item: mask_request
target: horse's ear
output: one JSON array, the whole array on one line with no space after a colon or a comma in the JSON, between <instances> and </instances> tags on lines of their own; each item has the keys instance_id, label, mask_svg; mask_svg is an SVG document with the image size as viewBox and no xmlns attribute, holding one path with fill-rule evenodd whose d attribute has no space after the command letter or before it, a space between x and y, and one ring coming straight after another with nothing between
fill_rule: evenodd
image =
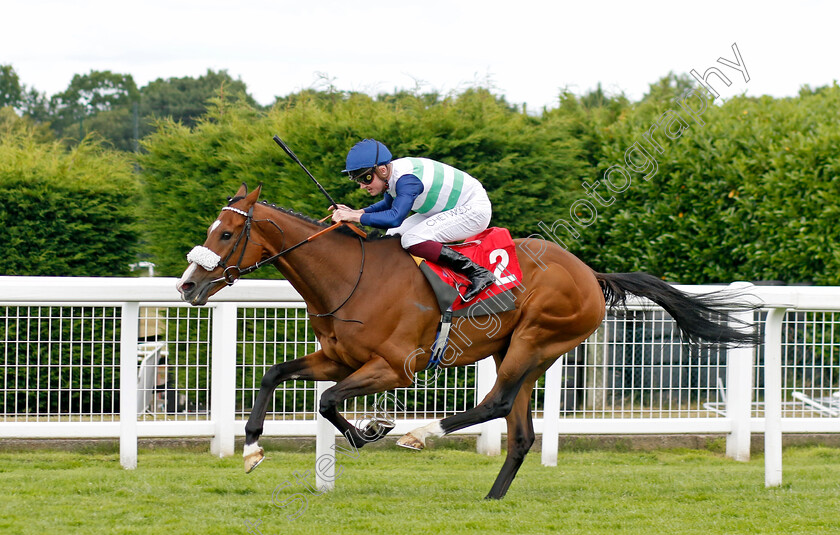
<instances>
[{"instance_id":1,"label":"horse's ear","mask_svg":"<svg viewBox=\"0 0 840 535\"><path fill-rule=\"evenodd\" d=\"M247 195L248 191L246 183L243 182L240 187L238 191L235 195L234 197L244 197Z\"/></svg>"},{"instance_id":2,"label":"horse's ear","mask_svg":"<svg viewBox=\"0 0 840 535\"><path fill-rule=\"evenodd\" d=\"M261 190L262 184L260 183L256 188L256 189L246 196L246 205L250 206L256 203L259 197ZM244 183L243 186L244 188Z\"/></svg>"}]
</instances>

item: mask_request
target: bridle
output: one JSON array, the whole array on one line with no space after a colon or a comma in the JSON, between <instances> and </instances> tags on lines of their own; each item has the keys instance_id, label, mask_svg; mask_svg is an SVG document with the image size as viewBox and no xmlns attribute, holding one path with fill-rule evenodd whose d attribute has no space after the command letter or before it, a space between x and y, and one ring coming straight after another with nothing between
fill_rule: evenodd
<instances>
[{"instance_id":1,"label":"bridle","mask_svg":"<svg viewBox=\"0 0 840 535\"><path fill-rule=\"evenodd\" d=\"M221 211L230 211L246 217L245 224L228 255L223 259L211 250L203 246L196 246L187 256L187 260L198 264L209 272L221 267L224 271L221 277L213 280L209 284L225 282L227 286L232 286L242 276L253 272L265 265L273 263L280 257L317 238L341 226L346 226L356 233L361 247L362 256L357 280L349 295L332 312L317 314L307 313L314 317L323 317L332 316L348 302L358 287L361 280L365 262L364 232L348 222L338 222L318 232L296 244L280 251L272 256L259 261L250 266L244 268L240 268L249 242L253 241L250 236L252 223L266 221L270 223L285 237L283 230L271 219L253 220L253 204L247 212L234 207L223 207ZM232 265L228 263L244 239L244 243L236 263ZM357 320L344 320L340 318L335 318L344 321L361 322ZM204 258L204 263L199 259L200 255ZM213 264L214 259L218 260Z\"/></svg>"},{"instance_id":2,"label":"bridle","mask_svg":"<svg viewBox=\"0 0 840 535\"><path fill-rule=\"evenodd\" d=\"M231 207L224 207L221 211L231 211L243 215L246 219L243 229L238 236L230 252L224 259L220 259L218 263L215 267L220 267L224 268L223 274L221 278L211 281L212 284L224 281L229 287L244 274L249 273L261 267L259 262L244 271L239 267L244 257L250 237L251 226L253 221L253 205L247 213L242 210ZM228 267L227 263L236 251L243 238L246 240L236 264ZM233 270L237 272L233 276Z\"/></svg>"}]
</instances>

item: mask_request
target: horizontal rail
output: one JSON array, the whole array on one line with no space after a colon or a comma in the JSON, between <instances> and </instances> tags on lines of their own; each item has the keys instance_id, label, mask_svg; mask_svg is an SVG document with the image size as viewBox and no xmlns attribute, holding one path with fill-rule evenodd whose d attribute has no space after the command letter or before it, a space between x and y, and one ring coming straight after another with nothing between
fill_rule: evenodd
<instances>
[{"instance_id":1,"label":"horizontal rail","mask_svg":"<svg viewBox=\"0 0 840 535\"><path fill-rule=\"evenodd\" d=\"M178 279L139 277L135 278L65 277L24 277L0 276L0 298L2 304L13 303L47 303L60 302L87 303L91 302L108 303L134 302L183 303L175 286ZM301 302L301 298L288 281L276 280L243 279L211 297L211 302Z\"/></svg>"},{"instance_id":2,"label":"horizontal rail","mask_svg":"<svg viewBox=\"0 0 840 535\"><path fill-rule=\"evenodd\" d=\"M631 435L654 434L727 434L731 429L731 420L724 418L707 419L699 418L664 418L656 419L561 419L560 435ZM29 439L98 439L119 437L119 421L109 422L0 422L0 435L4 438ZM137 422L137 435L141 438L213 437L215 430L213 421L178 421L174 422ZM820 433L840 433L840 419L782 418L782 433L789 434ZM264 427L264 437L315 437L316 421L266 421ZM431 419L398 420L391 436L397 436L433 422L432 418ZM749 431L762 434L765 430L765 418L751 418ZM474 435L482 432L478 425L454 432L458 435ZM235 425L235 436L243 437L246 420L236 420ZM543 434L544 419L533 419L535 434ZM506 423L501 421L501 431L506 433ZM341 434L336 430L336 437Z\"/></svg>"},{"instance_id":3,"label":"horizontal rail","mask_svg":"<svg viewBox=\"0 0 840 535\"><path fill-rule=\"evenodd\" d=\"M120 421L113 422L8 422L0 423L0 436L7 438L59 439L68 438L120 438ZM187 422L137 422L137 435L142 438L163 437L191 437L212 436L214 432L214 423L209 421Z\"/></svg>"},{"instance_id":4,"label":"horizontal rail","mask_svg":"<svg viewBox=\"0 0 840 535\"><path fill-rule=\"evenodd\" d=\"M175 287L177 278L159 278L139 277L133 278L67 277L28 277L0 276L0 298L3 304L12 303L92 302L111 303L131 301L146 303L183 303ZM749 286L745 288L738 286L742 292L756 297L758 303L770 308L782 304L791 309L804 310L840 311L840 286ZM300 302L301 298L288 281L280 280L243 279L211 297L209 302L248 302L259 303ZM733 291L733 285L674 285L680 290L695 294L719 291ZM650 304L646 300L630 298L630 304L637 305Z\"/></svg>"}]
</instances>

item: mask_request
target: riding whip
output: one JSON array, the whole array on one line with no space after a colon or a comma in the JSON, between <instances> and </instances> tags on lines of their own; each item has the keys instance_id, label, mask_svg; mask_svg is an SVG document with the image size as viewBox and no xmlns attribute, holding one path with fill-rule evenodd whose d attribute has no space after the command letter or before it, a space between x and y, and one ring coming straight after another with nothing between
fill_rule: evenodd
<instances>
[{"instance_id":1,"label":"riding whip","mask_svg":"<svg viewBox=\"0 0 840 535\"><path fill-rule=\"evenodd\" d=\"M301 167L326 197L334 208L338 208L337 204L325 189L309 171L286 144L277 135L273 135L273 140Z\"/></svg>"},{"instance_id":2,"label":"riding whip","mask_svg":"<svg viewBox=\"0 0 840 535\"><path fill-rule=\"evenodd\" d=\"M302 163L287 145L280 139L278 135L274 135L273 139L307 174L329 201L334 209L338 209L338 205L324 188ZM343 220L342 224L361 237L366 239L367 235L363 230Z\"/></svg>"}]
</instances>

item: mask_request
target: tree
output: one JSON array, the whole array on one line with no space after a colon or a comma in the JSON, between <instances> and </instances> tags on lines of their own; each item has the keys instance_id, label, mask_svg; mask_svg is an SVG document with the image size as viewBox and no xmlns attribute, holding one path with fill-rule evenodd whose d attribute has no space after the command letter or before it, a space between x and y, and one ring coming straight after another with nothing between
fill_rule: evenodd
<instances>
[{"instance_id":1,"label":"tree","mask_svg":"<svg viewBox=\"0 0 840 535\"><path fill-rule=\"evenodd\" d=\"M148 223L148 250L162 275L178 275L184 268L184 255L201 237L226 198L243 183L263 185L263 197L279 205L320 218L327 214L328 203L306 176L270 139L274 133L282 136L336 200L359 208L375 201L340 173L347 150L357 141L368 136L383 140L396 156L426 156L455 166L483 181L493 204L493 225L508 226L516 237L535 233L538 220L554 220L554 207L566 203L587 165L579 156L579 146L568 134L568 124L558 120L543 128L538 118L527 115L485 89L477 88L444 98L406 93L373 97L358 93L305 91L279 101L268 113L255 110L245 103L223 104L218 98L194 128L169 120L161 121L155 133L142 140L147 153L140 155L146 204L142 212ZM273 276L269 270L255 276Z\"/></svg>"},{"instance_id":2,"label":"tree","mask_svg":"<svg viewBox=\"0 0 840 535\"><path fill-rule=\"evenodd\" d=\"M20 105L23 95L23 91L19 81L19 77L11 65L0 65L0 108L8 106L16 108Z\"/></svg>"},{"instance_id":3,"label":"tree","mask_svg":"<svg viewBox=\"0 0 840 535\"><path fill-rule=\"evenodd\" d=\"M186 126L193 127L197 124L199 118L206 113L209 99L214 98L222 98L229 102L240 98L249 105L255 108L259 107L255 100L247 93L247 85L240 80L235 80L224 70L216 72L208 69L206 74L197 78L188 77L163 79L159 78L141 89L142 100L139 113L144 119L144 123L141 127L143 136L152 130L149 119L169 118Z\"/></svg>"},{"instance_id":4,"label":"tree","mask_svg":"<svg viewBox=\"0 0 840 535\"><path fill-rule=\"evenodd\" d=\"M0 137L10 136L14 136L25 133L34 139L39 142L47 142L54 139L53 133L46 124L39 123L26 115L22 117L17 114L13 108L10 107L0 108Z\"/></svg>"},{"instance_id":5,"label":"tree","mask_svg":"<svg viewBox=\"0 0 840 535\"><path fill-rule=\"evenodd\" d=\"M127 109L129 113L116 114L121 120L111 128L121 132L119 136L108 138L116 147L125 150L133 150L133 144L126 146L118 141L125 138L132 139L132 135L124 133L133 130L132 106L139 101L139 92L131 75L114 73L110 71L93 71L85 75L75 75L66 90L53 96L49 101L53 119L52 124L54 130L61 136L79 140L93 129L85 126L85 121L101 113Z\"/></svg>"},{"instance_id":6,"label":"tree","mask_svg":"<svg viewBox=\"0 0 840 535\"><path fill-rule=\"evenodd\" d=\"M48 124L51 120L51 115L49 105L49 100L45 93L41 93L33 88L29 88L22 86L23 91L19 108L23 115L28 117L41 124Z\"/></svg>"},{"instance_id":7,"label":"tree","mask_svg":"<svg viewBox=\"0 0 840 535\"><path fill-rule=\"evenodd\" d=\"M649 85L649 90L643 97L642 101L655 101L660 102L682 96L685 92L695 88L697 85L696 80L690 75L685 73L678 75L673 72L669 72L666 76L662 77L656 82Z\"/></svg>"}]
</instances>

